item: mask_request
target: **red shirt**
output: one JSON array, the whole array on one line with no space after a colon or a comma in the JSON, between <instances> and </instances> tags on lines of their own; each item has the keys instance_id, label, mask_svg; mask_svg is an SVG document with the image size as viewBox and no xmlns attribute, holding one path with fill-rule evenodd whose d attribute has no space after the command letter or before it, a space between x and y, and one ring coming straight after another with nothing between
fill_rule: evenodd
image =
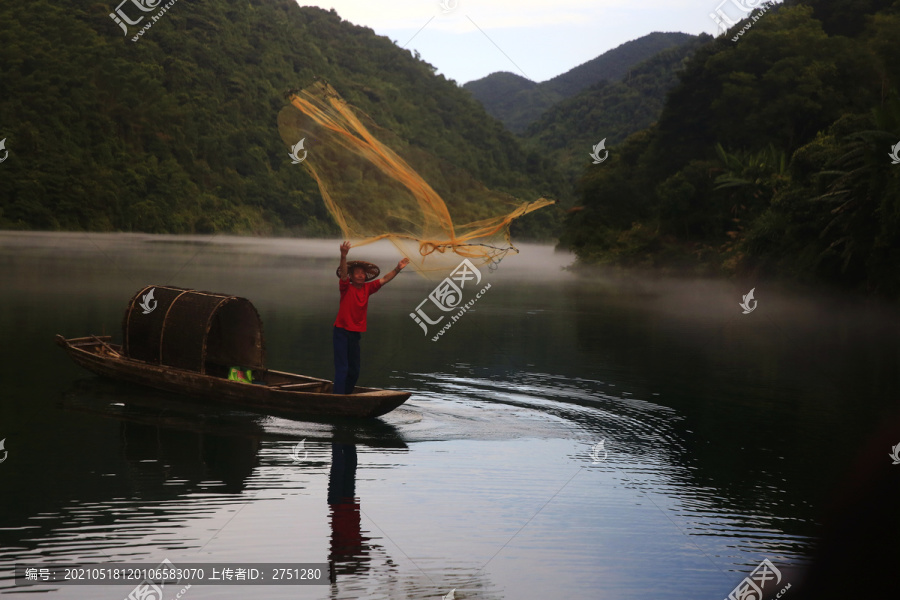
<instances>
[{"instance_id":1,"label":"red shirt","mask_svg":"<svg viewBox=\"0 0 900 600\"><path fill-rule=\"evenodd\" d=\"M349 280L343 280L339 281L340 297L339 311L334 326L343 328L349 331L360 332L365 332L368 301L369 296L377 292L382 286L380 279L362 284L359 288L351 284Z\"/></svg>"}]
</instances>

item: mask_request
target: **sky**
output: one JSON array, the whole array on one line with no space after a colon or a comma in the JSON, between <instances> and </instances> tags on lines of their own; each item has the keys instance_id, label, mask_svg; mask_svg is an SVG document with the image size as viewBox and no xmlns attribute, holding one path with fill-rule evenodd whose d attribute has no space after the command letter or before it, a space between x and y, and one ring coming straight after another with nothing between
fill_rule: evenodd
<instances>
[{"instance_id":1,"label":"sky","mask_svg":"<svg viewBox=\"0 0 900 600\"><path fill-rule=\"evenodd\" d=\"M422 59L436 67L439 73L461 84L498 71L512 72L537 82L545 81L624 43L655 31L717 34L717 25L709 15L718 9L731 16L742 16L735 3L756 6L763 0L389 0L382 2L367 0L297 0L300 5L312 5L335 10L344 20L373 29L376 34L386 36L402 47L419 52Z\"/></svg>"}]
</instances>

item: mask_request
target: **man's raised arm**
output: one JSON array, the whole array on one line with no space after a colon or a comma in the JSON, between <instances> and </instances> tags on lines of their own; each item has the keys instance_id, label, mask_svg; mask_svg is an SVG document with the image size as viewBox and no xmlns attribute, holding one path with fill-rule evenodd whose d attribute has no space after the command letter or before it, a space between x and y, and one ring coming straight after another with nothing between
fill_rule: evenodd
<instances>
[{"instance_id":1,"label":"man's raised arm","mask_svg":"<svg viewBox=\"0 0 900 600\"><path fill-rule=\"evenodd\" d=\"M401 270L407 266L410 262L408 258L403 258L399 263L398 261L397 267L383 276L380 280L380 283L383 285L387 283L393 279Z\"/></svg>"},{"instance_id":2,"label":"man's raised arm","mask_svg":"<svg viewBox=\"0 0 900 600\"><path fill-rule=\"evenodd\" d=\"M347 263L346 258L348 253L351 246L350 241L344 241L340 247L340 251L341 255L339 271L340 271L340 280L344 280L348 279Z\"/></svg>"}]
</instances>

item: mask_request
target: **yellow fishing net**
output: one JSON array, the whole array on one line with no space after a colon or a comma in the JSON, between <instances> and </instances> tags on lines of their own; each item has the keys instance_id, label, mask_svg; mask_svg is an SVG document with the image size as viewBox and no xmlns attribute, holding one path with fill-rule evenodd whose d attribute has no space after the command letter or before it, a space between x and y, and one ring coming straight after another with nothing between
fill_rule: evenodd
<instances>
[{"instance_id":1,"label":"yellow fishing net","mask_svg":"<svg viewBox=\"0 0 900 600\"><path fill-rule=\"evenodd\" d=\"M542 198L525 204L506 194L487 189L467 173L399 140L389 132L378 128L366 115L347 104L328 83L318 82L303 90L289 94L290 103L277 115L280 136L289 145L295 162L300 161L317 181L323 199L346 239L353 240L357 246L385 239L390 240L422 271L439 270L447 266L432 258L425 267L426 257L450 252L480 265L497 262L510 251L517 252L509 239L509 225L514 219L555 202ZM455 225L453 217L465 223Z\"/></svg>"}]
</instances>

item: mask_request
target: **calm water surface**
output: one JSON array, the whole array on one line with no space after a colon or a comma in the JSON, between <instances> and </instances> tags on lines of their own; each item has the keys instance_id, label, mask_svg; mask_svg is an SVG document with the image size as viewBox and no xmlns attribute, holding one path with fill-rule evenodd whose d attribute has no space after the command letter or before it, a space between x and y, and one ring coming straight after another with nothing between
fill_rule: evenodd
<instances>
[{"instance_id":1,"label":"calm water surface","mask_svg":"<svg viewBox=\"0 0 900 600\"><path fill-rule=\"evenodd\" d=\"M562 269L573 257L529 244L482 275L492 288L435 343L408 316L438 283L407 271L371 299L360 384L413 391L405 406L373 422L299 422L194 404L173 396L99 379L75 366L53 342L53 335L111 334L118 343L124 305L144 284L167 284L249 297L263 317L270 368L331 378L331 329L336 311L338 242L233 238L0 232L0 364L3 370L0 434L8 454L0 469L0 594L108 600L125 599L133 585L16 587L11 577L15 563L127 563L334 562L336 583L309 587L193 585L183 598L437 599L456 588L456 598L721 599L765 557L787 571L806 563L825 508L860 449L897 404L900 318L895 310L759 285L757 310L745 316L738 305L746 290L730 282L581 278ZM350 257L376 261L386 272L400 257L390 246L353 249ZM303 461L291 456L302 440Z\"/></svg>"}]
</instances>

